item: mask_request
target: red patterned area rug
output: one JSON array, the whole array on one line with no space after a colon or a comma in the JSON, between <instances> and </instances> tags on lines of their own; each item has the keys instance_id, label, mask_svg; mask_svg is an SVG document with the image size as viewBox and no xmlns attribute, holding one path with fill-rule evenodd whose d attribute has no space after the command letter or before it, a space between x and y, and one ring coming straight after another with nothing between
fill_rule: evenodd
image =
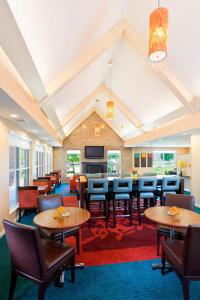
<instances>
[{"instance_id":1,"label":"red patterned area rug","mask_svg":"<svg viewBox=\"0 0 200 300\"><path fill-rule=\"evenodd\" d=\"M137 215L136 214L132 227L129 226L129 220L124 218L117 219L117 225L115 229L113 226L111 218L107 229L104 220L93 220L91 224L91 229L88 228L88 224L83 224L81 231L81 254L76 256L77 262L83 262L87 265L90 266L106 264L127 262L151 259L157 258L156 251L156 236L155 225L143 217L141 226L138 225ZM78 205L76 197L64 197L64 202L66 206L76 206ZM69 238L65 240L75 246L75 242L73 238Z\"/></svg>"}]
</instances>

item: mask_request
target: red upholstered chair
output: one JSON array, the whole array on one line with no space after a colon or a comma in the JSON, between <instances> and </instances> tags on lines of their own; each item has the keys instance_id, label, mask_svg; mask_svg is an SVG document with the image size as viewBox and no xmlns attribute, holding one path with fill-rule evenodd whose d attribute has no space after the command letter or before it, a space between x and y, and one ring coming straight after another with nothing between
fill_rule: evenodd
<instances>
[{"instance_id":1,"label":"red upholstered chair","mask_svg":"<svg viewBox=\"0 0 200 300\"><path fill-rule=\"evenodd\" d=\"M51 181L50 178L44 177L40 177L36 179L33 179L33 185L38 186L42 186L46 185L48 187L43 191L39 193L42 194L51 193L52 191L51 185Z\"/></svg>"},{"instance_id":2,"label":"red upholstered chair","mask_svg":"<svg viewBox=\"0 0 200 300\"><path fill-rule=\"evenodd\" d=\"M185 241L175 240L168 240L162 242L162 269L161 269L163 276L165 273L165 261L167 260L177 274L180 278L183 286L183 290L184 300L189 300L189 285L190 281L200 281L200 258L199 251L200 229L200 225L190 225L187 230L186 234Z\"/></svg>"},{"instance_id":3,"label":"red upholstered chair","mask_svg":"<svg viewBox=\"0 0 200 300\"><path fill-rule=\"evenodd\" d=\"M21 219L21 213L23 210L32 209L37 209L37 196L39 195L38 188L37 186L25 186L21 187L18 187L18 195L19 209L18 207L19 215L19 222Z\"/></svg>"},{"instance_id":4,"label":"red upholstered chair","mask_svg":"<svg viewBox=\"0 0 200 300\"><path fill-rule=\"evenodd\" d=\"M11 257L11 279L8 300L12 300L13 299L17 278L18 275L26 278L37 284L39 286L38 291L38 300L45 300L45 290L53 281L58 284L58 280L62 273L67 267L71 267L71 279L73 283L75 280L75 257L74 248L66 244L50 240L42 240L36 227L27 226L19 223L4 220L3 222L8 246ZM20 299L19 295L18 299Z\"/></svg>"},{"instance_id":5,"label":"red upholstered chair","mask_svg":"<svg viewBox=\"0 0 200 300\"><path fill-rule=\"evenodd\" d=\"M73 175L72 179L71 177L70 180L70 190L71 194L73 191L77 191L77 187L76 182L77 178L79 178L79 176L77 175Z\"/></svg>"},{"instance_id":6,"label":"red upholstered chair","mask_svg":"<svg viewBox=\"0 0 200 300\"><path fill-rule=\"evenodd\" d=\"M50 172L50 175L52 175L56 177L56 181L55 182L58 187L61 183L60 180L60 176L58 172Z\"/></svg>"}]
</instances>

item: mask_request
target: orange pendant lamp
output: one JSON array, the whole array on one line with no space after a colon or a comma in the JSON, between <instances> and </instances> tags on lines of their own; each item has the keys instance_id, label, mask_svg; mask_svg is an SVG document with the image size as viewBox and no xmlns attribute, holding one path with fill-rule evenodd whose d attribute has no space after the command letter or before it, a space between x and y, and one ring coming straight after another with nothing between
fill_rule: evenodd
<instances>
[{"instance_id":1,"label":"orange pendant lamp","mask_svg":"<svg viewBox=\"0 0 200 300\"><path fill-rule=\"evenodd\" d=\"M101 133L101 125L100 124L96 124L95 127L95 137L99 137Z\"/></svg>"},{"instance_id":2,"label":"orange pendant lamp","mask_svg":"<svg viewBox=\"0 0 200 300\"><path fill-rule=\"evenodd\" d=\"M150 23L149 44L149 60L153 62L158 62L164 60L167 55L168 32L168 11L165 7L160 7L158 0L158 8L151 13L150 18Z\"/></svg>"},{"instance_id":3,"label":"orange pendant lamp","mask_svg":"<svg viewBox=\"0 0 200 300\"><path fill-rule=\"evenodd\" d=\"M111 100L107 101L106 107L107 105L107 110L106 117L108 120L112 120L114 117L114 103L111 99L111 70L113 62L111 59L108 63L108 67L110 68L110 99Z\"/></svg>"}]
</instances>

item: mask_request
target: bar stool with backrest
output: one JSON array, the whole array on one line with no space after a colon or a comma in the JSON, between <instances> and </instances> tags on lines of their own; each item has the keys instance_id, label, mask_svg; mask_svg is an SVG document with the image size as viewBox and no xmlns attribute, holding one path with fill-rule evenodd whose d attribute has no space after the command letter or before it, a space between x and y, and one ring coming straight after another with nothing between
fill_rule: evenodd
<instances>
[{"instance_id":1,"label":"bar stool with backrest","mask_svg":"<svg viewBox=\"0 0 200 300\"><path fill-rule=\"evenodd\" d=\"M165 273L165 263L166 259L169 262L173 269L181 280L183 288L183 292L184 300L190 300L189 293L189 285L190 281L200 281L200 258L199 251L200 229L200 225L189 225L187 229L186 234L185 241L172 240L162 241L162 267L161 271L163 276ZM196 299L199 298L198 294ZM198 293L198 291L195 292Z\"/></svg>"},{"instance_id":2,"label":"bar stool with backrest","mask_svg":"<svg viewBox=\"0 0 200 300\"><path fill-rule=\"evenodd\" d=\"M51 195L41 196L37 198L38 204L38 213L51 209L57 208L61 206L63 206L63 196L60 194L53 194ZM70 237L68 236L73 236L76 238L76 242L77 252L79 255L80 251L80 242L79 225L68 229L65 229L64 234L65 238ZM48 238L56 240L61 240L61 232L56 230L49 230L41 228L39 230L43 238Z\"/></svg>"},{"instance_id":3,"label":"bar stool with backrest","mask_svg":"<svg viewBox=\"0 0 200 300\"><path fill-rule=\"evenodd\" d=\"M166 196L166 198L165 205L171 207L171 206L175 206L181 208L187 209L193 211L195 210L195 200L194 196L181 194L171 194L167 193ZM158 225L157 228L157 255L159 255L160 244L160 240L163 236L166 239L170 237L170 230L169 226L162 225ZM177 239L184 240L185 238L186 233L186 229L184 228L176 228L174 234L174 238Z\"/></svg>"},{"instance_id":4,"label":"bar stool with backrest","mask_svg":"<svg viewBox=\"0 0 200 300\"><path fill-rule=\"evenodd\" d=\"M33 209L37 209L37 196L39 195L38 188L37 186L25 186L21 187L18 187L18 199L19 205L18 209L19 215L19 221L21 221L21 215L22 211Z\"/></svg>"},{"instance_id":5,"label":"bar stool with backrest","mask_svg":"<svg viewBox=\"0 0 200 300\"><path fill-rule=\"evenodd\" d=\"M124 216L128 216L130 220L130 226L132 226L132 178L114 178L113 183L113 217L114 227L116 227L116 218L117 216L121 217ZM124 203L124 215L120 214L121 215L116 215L116 204L122 201L123 201ZM128 211L127 208L127 203L128 205Z\"/></svg>"},{"instance_id":6,"label":"bar stool with backrest","mask_svg":"<svg viewBox=\"0 0 200 300\"><path fill-rule=\"evenodd\" d=\"M100 203L100 210L101 208L101 203L104 203L104 213L103 218L105 218L106 222L106 228L108 224L108 200L107 196L108 192L108 179L88 179L88 192L87 207L90 212L91 212L92 208L92 205L90 204L98 202ZM90 217L89 224L89 228L91 225L91 219ZM98 218L96 217L92 216L94 217L92 218Z\"/></svg>"},{"instance_id":7,"label":"bar stool with backrest","mask_svg":"<svg viewBox=\"0 0 200 300\"><path fill-rule=\"evenodd\" d=\"M164 176L162 180L161 188L158 188L157 191L157 195L160 196L161 205L165 205L166 192L167 193L176 194L178 191L180 187L180 177L178 176Z\"/></svg>"},{"instance_id":8,"label":"bar stool with backrest","mask_svg":"<svg viewBox=\"0 0 200 300\"><path fill-rule=\"evenodd\" d=\"M137 201L138 215L139 225L141 225L141 206L146 207L144 206L148 207L148 205L152 206L156 205L156 199L157 193L156 195L157 183L157 178L155 177L142 177L140 178L139 179L138 185L138 189L136 192L137 197ZM141 199L143 199L143 205L141 205ZM149 205L148 202L148 201L150 201Z\"/></svg>"},{"instance_id":9,"label":"bar stool with backrest","mask_svg":"<svg viewBox=\"0 0 200 300\"><path fill-rule=\"evenodd\" d=\"M9 294L8 299L11 300L13 299L17 278L17 276L21 276L30 280L38 285L38 300L44 300L46 288L54 281L58 284L59 278L64 270L69 266L71 270L71 279L73 283L75 280L75 257L74 248L69 245L51 240L41 240L39 233L37 228L6 220L3 221L9 251L11 256L11 277ZM20 299L20 294L17 298Z\"/></svg>"}]
</instances>

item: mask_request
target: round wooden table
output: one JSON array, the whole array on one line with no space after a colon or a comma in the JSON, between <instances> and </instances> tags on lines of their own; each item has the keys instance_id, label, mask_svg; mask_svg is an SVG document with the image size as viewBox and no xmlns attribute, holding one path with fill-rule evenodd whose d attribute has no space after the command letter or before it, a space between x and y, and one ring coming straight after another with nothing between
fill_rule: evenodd
<instances>
[{"instance_id":1,"label":"round wooden table","mask_svg":"<svg viewBox=\"0 0 200 300\"><path fill-rule=\"evenodd\" d=\"M33 222L39 227L40 227L51 230L60 230L62 233L62 241L64 241L64 230L68 228L72 228L73 227L78 226L88 221L90 217L90 213L85 209L74 207L65 207L64 214L65 212L69 213L69 216L65 216L60 218L54 218L54 215L56 211L56 209L50 209L45 211L38 214L34 217Z\"/></svg>"},{"instance_id":2,"label":"round wooden table","mask_svg":"<svg viewBox=\"0 0 200 300\"><path fill-rule=\"evenodd\" d=\"M160 224L169 226L170 238L171 239L175 238L174 237L174 228L186 228L190 225L200 225L200 214L197 213L186 209L180 208L179 207L180 213L181 214L177 216L175 215L169 215L168 212L170 208L171 207L165 206L158 206L156 207L152 207L145 210L144 213L147 218L152 221ZM156 263L152 264L152 269L160 269L162 268L162 264L158 264Z\"/></svg>"},{"instance_id":3,"label":"round wooden table","mask_svg":"<svg viewBox=\"0 0 200 300\"><path fill-rule=\"evenodd\" d=\"M180 208L179 207L180 214L179 216L173 215L173 216L168 214L170 207L166 206L156 206L158 207L153 207L146 209L144 213L147 218L154 222L161 224L166 225L170 227L170 238L173 239L174 235L174 229L175 227L180 228L186 228L190 225L200 225L200 214L197 213L186 209Z\"/></svg>"},{"instance_id":4,"label":"round wooden table","mask_svg":"<svg viewBox=\"0 0 200 300\"><path fill-rule=\"evenodd\" d=\"M54 218L54 215L56 211L56 209L50 209L40 213L35 216L33 220L34 224L35 224L39 227L40 227L51 230L60 230L62 234L61 235L61 241L64 242L64 230L68 228L72 228L73 227L78 226L88 221L90 217L90 212L85 209L74 207L65 207L64 212L65 213L69 213L69 216L65 216L60 218ZM84 263L77 263L75 268L84 268ZM63 273L60 280L61 284L61 286L63 286L64 280L64 271Z\"/></svg>"}]
</instances>

